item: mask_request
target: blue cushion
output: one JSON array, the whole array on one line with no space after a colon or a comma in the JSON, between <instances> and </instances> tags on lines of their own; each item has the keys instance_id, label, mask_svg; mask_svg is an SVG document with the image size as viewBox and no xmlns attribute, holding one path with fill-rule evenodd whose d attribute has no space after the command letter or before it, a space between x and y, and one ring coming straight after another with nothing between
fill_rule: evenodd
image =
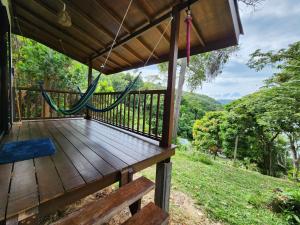
<instances>
[{"instance_id":1,"label":"blue cushion","mask_svg":"<svg viewBox=\"0 0 300 225\"><path fill-rule=\"evenodd\" d=\"M0 164L10 163L14 162L21 161L38 157L53 155L55 152L55 146L54 144L50 138L44 138L42 139L36 139L21 141L7 142L9 143L4 144L0 150Z\"/></svg>"}]
</instances>

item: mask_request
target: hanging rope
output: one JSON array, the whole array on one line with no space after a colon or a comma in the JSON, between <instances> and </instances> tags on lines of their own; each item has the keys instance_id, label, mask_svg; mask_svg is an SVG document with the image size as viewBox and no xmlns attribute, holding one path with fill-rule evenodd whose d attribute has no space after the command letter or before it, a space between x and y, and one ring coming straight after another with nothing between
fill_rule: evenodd
<instances>
[{"instance_id":1,"label":"hanging rope","mask_svg":"<svg viewBox=\"0 0 300 225\"><path fill-rule=\"evenodd\" d=\"M109 58L111 54L113 47L116 43L116 40L122 27L126 17L128 13L133 0L130 0L129 4L125 13L119 27L114 39L109 51L109 53L108 53L104 62L101 66L102 70L105 68L107 61Z\"/></svg>"},{"instance_id":2,"label":"hanging rope","mask_svg":"<svg viewBox=\"0 0 300 225\"><path fill-rule=\"evenodd\" d=\"M186 25L186 52L187 62L187 66L189 66L190 58L190 36L192 21L192 19L190 7L188 7L187 12L186 10L187 14L185 21Z\"/></svg>"},{"instance_id":3,"label":"hanging rope","mask_svg":"<svg viewBox=\"0 0 300 225\"><path fill-rule=\"evenodd\" d=\"M158 46L161 41L162 38L166 32L171 23L171 22L173 19L172 15L168 23L160 37L155 46L150 54L143 67L145 67L148 63L151 57L153 56L154 52Z\"/></svg>"}]
</instances>

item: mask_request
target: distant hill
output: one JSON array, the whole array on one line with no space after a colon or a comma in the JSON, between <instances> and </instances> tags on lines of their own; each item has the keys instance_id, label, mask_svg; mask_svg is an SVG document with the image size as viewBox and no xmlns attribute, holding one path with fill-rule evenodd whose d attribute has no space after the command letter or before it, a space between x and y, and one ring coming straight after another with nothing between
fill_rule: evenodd
<instances>
[{"instance_id":1,"label":"distant hill","mask_svg":"<svg viewBox=\"0 0 300 225\"><path fill-rule=\"evenodd\" d=\"M206 112L211 111L223 110L223 106L218 102L214 99L205 95L198 94L194 93L184 92L183 97L181 103L180 114L178 132L178 136L185 138L192 139L192 128L195 121L195 120L200 119L204 116Z\"/></svg>"},{"instance_id":2,"label":"distant hill","mask_svg":"<svg viewBox=\"0 0 300 225\"><path fill-rule=\"evenodd\" d=\"M233 99L217 99L217 103L218 102L223 105L225 105L235 100Z\"/></svg>"}]
</instances>

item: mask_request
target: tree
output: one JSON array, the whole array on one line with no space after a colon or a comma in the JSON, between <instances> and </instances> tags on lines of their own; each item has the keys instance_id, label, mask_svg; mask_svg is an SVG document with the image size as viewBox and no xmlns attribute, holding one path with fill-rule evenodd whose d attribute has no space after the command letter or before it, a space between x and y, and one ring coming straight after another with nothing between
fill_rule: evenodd
<instances>
[{"instance_id":1,"label":"tree","mask_svg":"<svg viewBox=\"0 0 300 225\"><path fill-rule=\"evenodd\" d=\"M222 151L222 147L221 128L220 126L223 121L226 112L220 111L216 112L207 112L203 118L199 120L196 120L194 124L193 129L194 146L199 150L200 150L211 153L216 157L217 153Z\"/></svg>"},{"instance_id":2,"label":"tree","mask_svg":"<svg viewBox=\"0 0 300 225\"><path fill-rule=\"evenodd\" d=\"M212 80L219 74L221 73L224 65L228 60L230 55L238 48L235 47L231 47L229 48L223 49L212 52L196 55L191 57L189 68L187 65L185 57L179 61L179 65L180 69L176 92L176 96L174 110L174 117L173 138L176 138L178 129L178 125L180 110L181 101L182 99L183 89L186 79L191 92L198 88L202 86L203 82ZM167 63L159 64L160 71L164 73L167 71Z\"/></svg>"},{"instance_id":3,"label":"tree","mask_svg":"<svg viewBox=\"0 0 300 225\"><path fill-rule=\"evenodd\" d=\"M15 82L17 86L34 87L38 87L39 83L43 82L45 89L71 89L75 90L77 85L83 88L87 85L87 67L74 60L47 47L35 41L26 38L13 35L12 38L13 58L15 67ZM46 103L45 108L45 117L49 116L50 110L49 106ZM25 99L31 97L29 96L24 96Z\"/></svg>"},{"instance_id":4,"label":"tree","mask_svg":"<svg viewBox=\"0 0 300 225\"><path fill-rule=\"evenodd\" d=\"M288 138L290 145L291 154L293 158L293 162L294 170L293 177L297 179L300 161L299 152L299 147L296 145L299 143L300 135L299 113L300 113L299 99L300 75L300 42L295 42L285 49L281 49L275 52L273 51L263 52L259 49L251 54L251 58L248 63L248 66L257 70L257 71L261 70L267 66L275 67L279 72L275 73L271 78L266 81L267 87L276 86L272 88L265 90L265 94L264 99L267 114L263 116L262 121L267 122L274 128L274 127L284 133Z\"/></svg>"}]
</instances>

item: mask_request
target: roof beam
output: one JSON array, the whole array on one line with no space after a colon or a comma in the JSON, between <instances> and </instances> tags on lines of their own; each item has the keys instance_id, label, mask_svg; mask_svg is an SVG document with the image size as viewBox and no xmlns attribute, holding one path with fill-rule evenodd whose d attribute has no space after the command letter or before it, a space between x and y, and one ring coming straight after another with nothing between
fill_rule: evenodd
<instances>
[{"instance_id":1,"label":"roof beam","mask_svg":"<svg viewBox=\"0 0 300 225\"><path fill-rule=\"evenodd\" d=\"M194 30L197 37L197 38L201 44L203 46L205 46L206 45L203 38L202 33L197 27L198 27L195 21L195 20L192 19L192 29ZM191 13L191 17L194 18L193 15L192 11Z\"/></svg>"},{"instance_id":2,"label":"roof beam","mask_svg":"<svg viewBox=\"0 0 300 225\"><path fill-rule=\"evenodd\" d=\"M75 24L71 24L73 25L69 28L72 29L74 29L74 31L80 33L84 36L87 41L87 43L89 42L93 42L94 44L98 46L98 45L102 48L104 47L104 43L101 41L91 36L90 35ZM32 1L40 7L47 11L49 13L53 15L51 16L57 17L56 13L57 12L51 9L46 5L43 2L39 1ZM37 16L38 19L42 19L41 18Z\"/></svg>"},{"instance_id":3,"label":"roof beam","mask_svg":"<svg viewBox=\"0 0 300 225\"><path fill-rule=\"evenodd\" d=\"M145 2L141 3L140 1L136 1L137 6L138 4L138 9L143 12L141 13L146 17L148 24L151 22L151 15L148 14L150 14L148 10L146 9L151 7L149 6L148 2ZM168 44L170 40L170 38L168 38L164 32L164 30L161 26L160 23L157 27L156 25L155 27L162 36L163 34L163 38L167 41Z\"/></svg>"},{"instance_id":4,"label":"roof beam","mask_svg":"<svg viewBox=\"0 0 300 225\"><path fill-rule=\"evenodd\" d=\"M72 55L70 54L65 53L61 46L60 47L59 38L54 36L46 31L38 27L34 26L30 23L22 20L18 20L23 24L22 34L25 30L27 32L24 32L29 34L25 36L29 38L35 37L33 38L40 41L39 42L46 45L47 46L49 46L55 50L64 54L72 58L82 59L77 61L79 61L86 64L87 62L86 58L81 56L80 54L82 54L82 50L80 50L73 46L67 43L65 43L65 47L66 47L69 49L71 49ZM50 42L44 41L48 39L50 39L49 38L57 41L57 46L54 45ZM39 30L39 35L36 35L34 31L37 30L35 29ZM42 38L41 39L40 34L46 37L48 38Z\"/></svg>"},{"instance_id":5,"label":"roof beam","mask_svg":"<svg viewBox=\"0 0 300 225\"><path fill-rule=\"evenodd\" d=\"M141 37L137 37L136 39L148 52L154 56L154 58L158 59L158 57L156 53L155 52L154 50L153 52L153 48L148 45Z\"/></svg>"},{"instance_id":6,"label":"roof beam","mask_svg":"<svg viewBox=\"0 0 300 225\"><path fill-rule=\"evenodd\" d=\"M139 55L130 47L128 45L124 44L125 45L119 46L124 49L130 54L140 61L141 62L143 63L144 61L144 59Z\"/></svg>"},{"instance_id":7,"label":"roof beam","mask_svg":"<svg viewBox=\"0 0 300 225\"><path fill-rule=\"evenodd\" d=\"M19 18L23 18L22 17L27 21L31 21L31 23L33 23L38 27L39 27L38 23L32 21L39 21L40 25L44 27L42 28L47 28L47 31L55 36L57 35L63 38L62 40L65 42L75 46L79 45L78 46L78 47L83 49L87 49L92 52L93 52L96 50L86 45L80 40L71 36L70 36L60 29L57 28L53 26L49 23L43 19L37 17L35 14L28 10L17 5L16 8L16 10L21 17L19 15Z\"/></svg>"},{"instance_id":8,"label":"roof beam","mask_svg":"<svg viewBox=\"0 0 300 225\"><path fill-rule=\"evenodd\" d=\"M83 11L78 7L73 4L67 4L67 8L74 12L76 14L77 14L86 21L90 24L92 25L99 31L110 38L111 39L115 38L114 37L114 34L113 34L109 31L102 25L99 25L101 24L95 22L88 14Z\"/></svg>"},{"instance_id":9,"label":"roof beam","mask_svg":"<svg viewBox=\"0 0 300 225\"><path fill-rule=\"evenodd\" d=\"M129 35L116 41L116 43L113 48L113 49L118 48L118 47L123 45L129 41L134 38L136 38L144 33L153 27L158 25L159 24L163 21L170 17L172 10L170 10L159 18L155 19L147 25L142 27L139 29L138 29ZM176 6L178 9L180 11L187 7L189 5L191 5L198 1L199 0L190 0L180 3ZM90 57L91 60L93 60L98 57L110 51L110 46L109 46L104 49L100 51L96 54Z\"/></svg>"}]
</instances>

